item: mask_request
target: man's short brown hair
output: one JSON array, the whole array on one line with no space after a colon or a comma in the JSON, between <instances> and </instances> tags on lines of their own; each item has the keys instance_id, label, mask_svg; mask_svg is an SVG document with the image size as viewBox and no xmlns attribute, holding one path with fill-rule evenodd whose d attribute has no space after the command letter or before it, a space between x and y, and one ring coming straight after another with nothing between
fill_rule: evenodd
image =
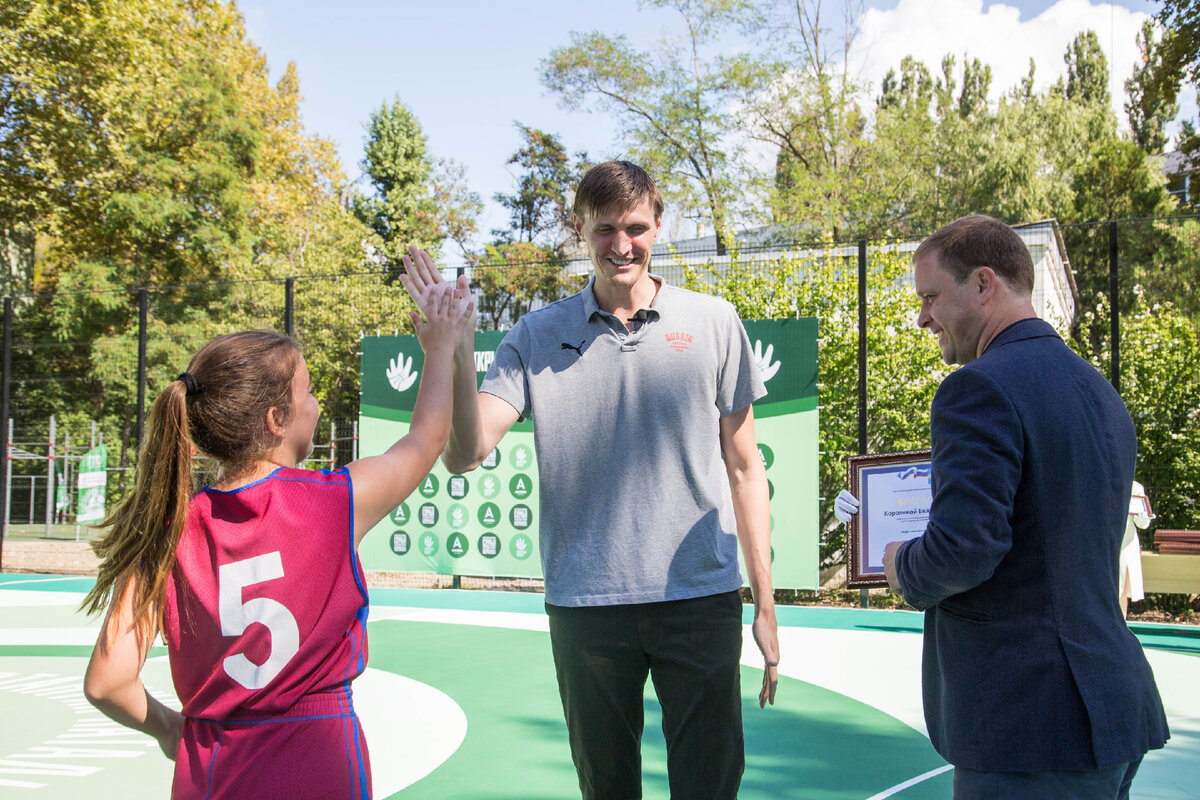
<instances>
[{"instance_id":1,"label":"man's short brown hair","mask_svg":"<svg viewBox=\"0 0 1200 800\"><path fill-rule=\"evenodd\" d=\"M977 267L988 266L1011 288L1025 295L1032 295L1034 280L1034 266L1028 249L1021 237L1009 226L987 215L974 215L961 218L941 228L922 242L914 254L914 261L930 254L936 255L939 266L951 275L958 284L963 284Z\"/></svg>"},{"instance_id":2,"label":"man's short brown hair","mask_svg":"<svg viewBox=\"0 0 1200 800\"><path fill-rule=\"evenodd\" d=\"M594 166L585 174L576 191L573 207L574 214L583 222L606 213L629 211L648 198L653 208L655 221L660 220L664 209L664 203L653 178L642 168L628 161L609 161Z\"/></svg>"}]
</instances>

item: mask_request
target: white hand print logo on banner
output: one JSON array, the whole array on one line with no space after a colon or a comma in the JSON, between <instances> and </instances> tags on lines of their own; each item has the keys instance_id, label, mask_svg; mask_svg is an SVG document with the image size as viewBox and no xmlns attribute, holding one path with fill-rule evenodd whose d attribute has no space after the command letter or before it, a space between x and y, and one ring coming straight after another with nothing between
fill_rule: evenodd
<instances>
[{"instance_id":1,"label":"white hand print logo on banner","mask_svg":"<svg viewBox=\"0 0 1200 800\"><path fill-rule=\"evenodd\" d=\"M398 392L403 392L410 388L415 382L419 373L412 370L412 357L405 358L403 353L398 353L396 358L390 359L387 374L389 384Z\"/></svg>"},{"instance_id":2,"label":"white hand print logo on banner","mask_svg":"<svg viewBox=\"0 0 1200 800\"><path fill-rule=\"evenodd\" d=\"M778 371L781 365L778 361L773 364L771 362L773 355L773 345L767 344L765 352L762 349L762 344L761 340L755 340L754 347L754 357L760 369L764 382L769 381Z\"/></svg>"}]
</instances>

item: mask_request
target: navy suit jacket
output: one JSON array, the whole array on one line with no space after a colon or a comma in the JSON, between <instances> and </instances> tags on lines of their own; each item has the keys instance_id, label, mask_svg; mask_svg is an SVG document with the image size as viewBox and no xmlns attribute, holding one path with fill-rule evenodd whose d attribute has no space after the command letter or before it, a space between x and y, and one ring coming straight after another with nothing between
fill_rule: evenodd
<instances>
[{"instance_id":1,"label":"navy suit jacket","mask_svg":"<svg viewBox=\"0 0 1200 800\"><path fill-rule=\"evenodd\" d=\"M1000 332L980 357L951 374L941 383L932 405L932 504L926 533L900 547L896 557L897 578L906 600L924 611L923 696L927 729L937 751L953 765L988 771L1086 770L1129 762L1164 744L1169 735L1162 703L1142 648L1123 620L1118 601L1118 558L1134 475L1136 440L1132 421L1118 394L1096 369L1072 352L1047 322L1026 318Z\"/></svg>"}]
</instances>

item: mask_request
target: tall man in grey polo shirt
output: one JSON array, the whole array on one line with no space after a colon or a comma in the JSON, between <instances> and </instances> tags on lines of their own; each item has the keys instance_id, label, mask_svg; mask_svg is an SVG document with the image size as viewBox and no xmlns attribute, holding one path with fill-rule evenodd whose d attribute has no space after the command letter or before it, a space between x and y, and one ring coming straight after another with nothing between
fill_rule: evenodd
<instances>
[{"instance_id":1,"label":"tall man in grey polo shirt","mask_svg":"<svg viewBox=\"0 0 1200 800\"><path fill-rule=\"evenodd\" d=\"M456 354L454 422L442 462L454 473L475 469L517 420L532 417L541 483L540 543L552 645L571 748L584 798L641 798L640 751L645 680L652 677L662 709L673 798L735 798L744 766L739 671L743 627L737 547L740 542L755 603L753 634L765 660L760 706L773 701L777 683L778 643L771 581L767 479L756 442L751 403L766 393L744 329L729 302L667 285L649 272L652 245L661 226L663 202L651 176L629 162L607 162L588 171L575 194L575 224L594 264L594 276L584 291L522 317L505 338L477 394L472 342L465 337ZM416 296L441 280L426 256L413 250L406 284Z\"/></svg>"}]
</instances>

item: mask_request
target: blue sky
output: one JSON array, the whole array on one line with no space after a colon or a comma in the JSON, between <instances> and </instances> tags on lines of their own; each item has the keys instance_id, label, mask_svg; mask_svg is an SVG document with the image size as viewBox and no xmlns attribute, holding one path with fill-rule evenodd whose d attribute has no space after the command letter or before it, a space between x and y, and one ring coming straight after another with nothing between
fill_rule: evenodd
<instances>
[{"instance_id":1,"label":"blue sky","mask_svg":"<svg viewBox=\"0 0 1200 800\"><path fill-rule=\"evenodd\" d=\"M291 60L297 64L303 96L302 113L307 130L336 140L348 177L358 177L366 120L383 102L398 97L421 119L431 153L440 158L452 158L466 167L469 186L486 202L480 229L482 236L507 222L503 210L490 200L494 193L512 190L513 176L504 162L520 143L514 120L561 135L569 150L586 150L593 159L620 154L612 116L566 111L538 83L538 64L553 48L569 43L569 32L598 30L627 36L634 45L649 50L675 22L674 12L640 8L636 0L582 3L563 0L344 0L339 5L315 0L242 0L238 5L246 19L248 35L264 52L274 79ZM873 83L908 53L936 68L945 52L975 56L993 67L993 91L1004 91L1025 74L1031 54L1037 61L1039 85L1051 84L1061 72L1065 46L1080 28L1095 29L1113 67L1115 95L1134 64L1134 32L1159 4L1142 0L1119 0L1114 6L1083 0L993 3L982 0L875 0L866 4L853 63L860 76ZM832 20L842 3L827 1L824 16Z\"/></svg>"}]
</instances>

